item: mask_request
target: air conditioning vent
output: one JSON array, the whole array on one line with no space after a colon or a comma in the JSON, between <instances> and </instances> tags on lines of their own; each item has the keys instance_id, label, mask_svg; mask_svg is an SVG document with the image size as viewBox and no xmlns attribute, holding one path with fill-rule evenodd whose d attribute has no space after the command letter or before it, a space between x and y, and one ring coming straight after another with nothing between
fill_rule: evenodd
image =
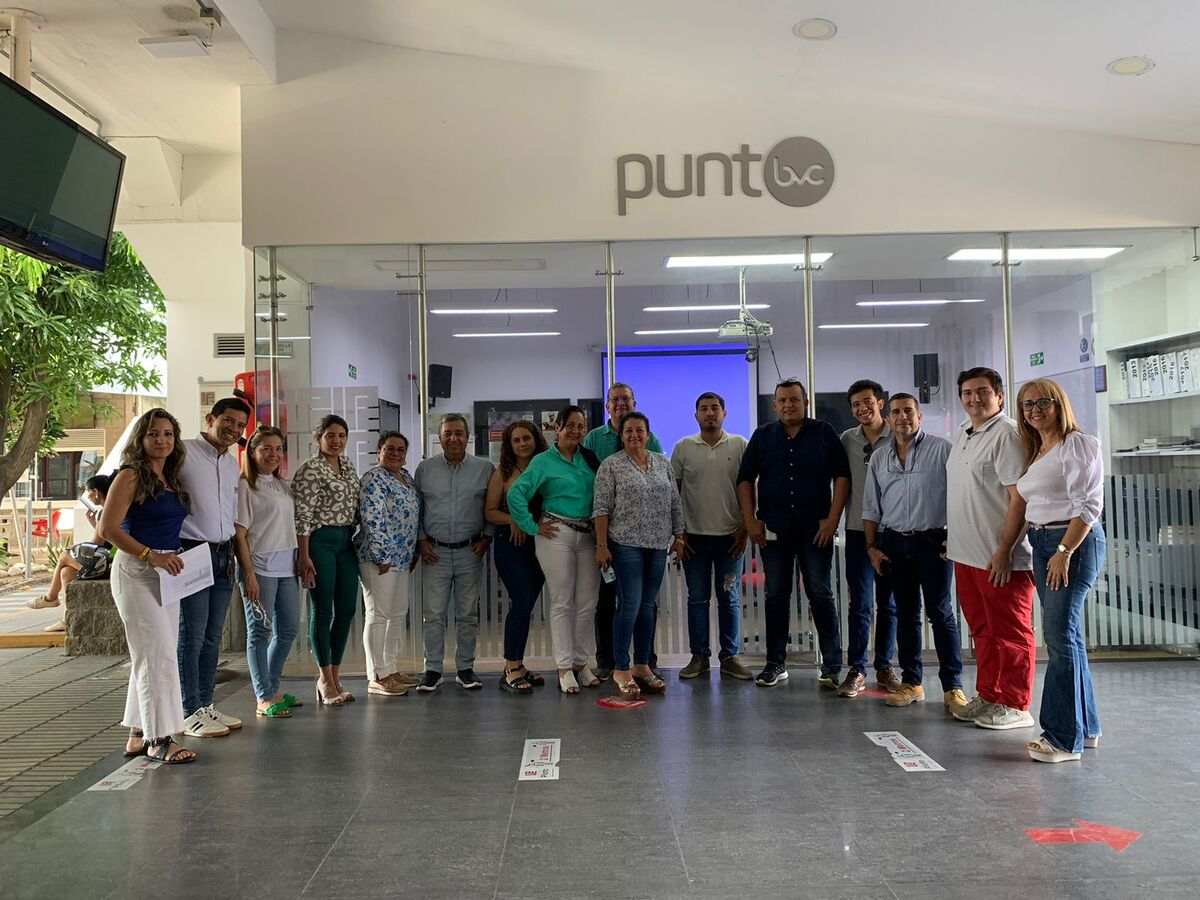
<instances>
[{"instance_id":1,"label":"air conditioning vent","mask_svg":"<svg viewBox=\"0 0 1200 900\"><path fill-rule=\"evenodd\" d=\"M241 333L228 333L222 334L218 333L213 335L215 358L243 358L246 352L245 345L245 335Z\"/></svg>"}]
</instances>

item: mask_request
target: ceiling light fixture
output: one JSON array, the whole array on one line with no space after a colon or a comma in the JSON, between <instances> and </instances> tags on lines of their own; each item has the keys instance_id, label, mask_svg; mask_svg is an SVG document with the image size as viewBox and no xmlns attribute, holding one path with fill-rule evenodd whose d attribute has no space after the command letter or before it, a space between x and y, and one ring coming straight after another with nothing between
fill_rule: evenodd
<instances>
[{"instance_id":1,"label":"ceiling light fixture","mask_svg":"<svg viewBox=\"0 0 1200 900\"><path fill-rule=\"evenodd\" d=\"M1127 56L1115 59L1107 64L1106 69L1110 74L1121 76L1140 76L1156 68L1153 60L1145 56Z\"/></svg>"},{"instance_id":2,"label":"ceiling light fixture","mask_svg":"<svg viewBox=\"0 0 1200 900\"><path fill-rule=\"evenodd\" d=\"M562 333L558 331L542 331L538 332L507 332L485 333L454 333L452 337L461 338L492 338L515 337L527 337L558 336Z\"/></svg>"},{"instance_id":3,"label":"ceiling light fixture","mask_svg":"<svg viewBox=\"0 0 1200 900\"><path fill-rule=\"evenodd\" d=\"M823 324L818 326L819 329L870 329L893 328L917 328L926 327L930 324L926 322L902 322L886 323L878 322L876 323L853 323Z\"/></svg>"},{"instance_id":4,"label":"ceiling light fixture","mask_svg":"<svg viewBox=\"0 0 1200 900\"><path fill-rule=\"evenodd\" d=\"M1014 261L1074 261L1106 259L1126 249L1126 247L1053 247L1051 248L1014 248L1009 250L1009 260ZM951 261L1000 262L1002 251L998 248L966 248L958 250L946 258Z\"/></svg>"},{"instance_id":5,"label":"ceiling light fixture","mask_svg":"<svg viewBox=\"0 0 1200 900\"><path fill-rule=\"evenodd\" d=\"M447 308L431 309L430 312L435 315L516 315L539 314L553 314L558 312L557 308L506 308L494 307L492 308Z\"/></svg>"},{"instance_id":6,"label":"ceiling light fixture","mask_svg":"<svg viewBox=\"0 0 1200 900\"><path fill-rule=\"evenodd\" d=\"M634 335L661 335L684 334L689 334L718 333L720 328L695 328L673 329L641 330L635 330Z\"/></svg>"},{"instance_id":7,"label":"ceiling light fixture","mask_svg":"<svg viewBox=\"0 0 1200 900\"><path fill-rule=\"evenodd\" d=\"M833 21L823 18L814 17L800 21L793 26L792 31L796 37L808 40L821 41L830 40L836 35L838 30L837 26Z\"/></svg>"},{"instance_id":8,"label":"ceiling light fixture","mask_svg":"<svg viewBox=\"0 0 1200 900\"><path fill-rule=\"evenodd\" d=\"M138 39L138 43L152 55L162 59L194 58L208 56L210 51L204 41L191 34L166 37L151 37Z\"/></svg>"},{"instance_id":9,"label":"ceiling light fixture","mask_svg":"<svg viewBox=\"0 0 1200 900\"><path fill-rule=\"evenodd\" d=\"M856 302L856 306L865 307L917 306L936 306L952 304L969 304L986 302L985 298L949 299L932 299L879 300L861 300Z\"/></svg>"},{"instance_id":10,"label":"ceiling light fixture","mask_svg":"<svg viewBox=\"0 0 1200 900\"><path fill-rule=\"evenodd\" d=\"M471 259L426 259L426 272L511 271L544 271L548 267L545 258L515 258ZM383 259L372 262L378 271L415 274L418 265L413 261L405 259Z\"/></svg>"},{"instance_id":11,"label":"ceiling light fixture","mask_svg":"<svg viewBox=\"0 0 1200 900\"><path fill-rule=\"evenodd\" d=\"M774 254L675 256L667 257L666 268L715 267L743 267L773 265L804 265L806 256L802 253L790 253L788 254ZM834 253L829 252L811 253L812 264L820 264L829 260Z\"/></svg>"},{"instance_id":12,"label":"ceiling light fixture","mask_svg":"<svg viewBox=\"0 0 1200 900\"><path fill-rule=\"evenodd\" d=\"M256 318L264 322L269 322L272 318L272 314L269 312L260 312L256 313ZM288 316L287 312L281 310L276 312L274 317L275 321L288 321Z\"/></svg>"},{"instance_id":13,"label":"ceiling light fixture","mask_svg":"<svg viewBox=\"0 0 1200 900\"><path fill-rule=\"evenodd\" d=\"M724 311L737 310L741 308L738 304L718 304L716 305L693 305L671 306L655 306L643 307L643 312L708 311ZM747 304L746 309L770 309L770 304Z\"/></svg>"}]
</instances>

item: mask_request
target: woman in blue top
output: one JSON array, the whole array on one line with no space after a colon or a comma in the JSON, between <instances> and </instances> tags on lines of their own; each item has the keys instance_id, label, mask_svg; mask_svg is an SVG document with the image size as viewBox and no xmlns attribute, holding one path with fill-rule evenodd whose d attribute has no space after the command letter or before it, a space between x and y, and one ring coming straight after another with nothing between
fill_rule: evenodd
<instances>
[{"instance_id":1,"label":"woman in blue top","mask_svg":"<svg viewBox=\"0 0 1200 900\"><path fill-rule=\"evenodd\" d=\"M124 624L131 661L131 672L123 724L131 729L125 756L143 755L168 764L192 763L197 754L174 743L172 735L183 731L184 726L177 658L180 604L161 604L159 569L175 576L184 570L178 554L180 529L187 514L187 498L178 479L185 453L176 419L164 409L154 408L140 417L122 454L122 466L110 488L97 533L119 550L112 575L113 597Z\"/></svg>"},{"instance_id":2,"label":"woman in blue top","mask_svg":"<svg viewBox=\"0 0 1200 900\"><path fill-rule=\"evenodd\" d=\"M365 622L363 639L367 657L368 694L383 696L403 696L418 680L401 674L397 669L395 649L400 639L409 605L409 584L419 525L419 497L412 478L404 468L409 442L400 432L389 431L381 434L377 447L380 463L362 476L358 501L361 526L356 539L360 578L364 586Z\"/></svg>"}]
</instances>

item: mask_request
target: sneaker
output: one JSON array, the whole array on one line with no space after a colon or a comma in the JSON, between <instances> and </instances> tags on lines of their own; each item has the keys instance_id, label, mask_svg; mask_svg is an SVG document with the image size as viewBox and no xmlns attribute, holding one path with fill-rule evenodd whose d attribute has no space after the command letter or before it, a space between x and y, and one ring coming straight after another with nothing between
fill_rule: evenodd
<instances>
[{"instance_id":1,"label":"sneaker","mask_svg":"<svg viewBox=\"0 0 1200 900\"><path fill-rule=\"evenodd\" d=\"M1093 737L1085 737L1084 744L1085 748L1096 749L1100 746L1100 736L1098 735Z\"/></svg>"},{"instance_id":2,"label":"sneaker","mask_svg":"<svg viewBox=\"0 0 1200 900\"><path fill-rule=\"evenodd\" d=\"M951 713L956 720L967 722L973 722L975 717L985 710L990 704L978 695L969 700L963 710L951 710Z\"/></svg>"},{"instance_id":3,"label":"sneaker","mask_svg":"<svg viewBox=\"0 0 1200 900\"><path fill-rule=\"evenodd\" d=\"M60 605L58 601L51 602L45 593L37 598L27 601L25 605L31 609L40 609L56 607Z\"/></svg>"},{"instance_id":4,"label":"sneaker","mask_svg":"<svg viewBox=\"0 0 1200 900\"><path fill-rule=\"evenodd\" d=\"M835 671L831 672L822 672L819 676L817 681L820 688L836 690L839 686L838 672Z\"/></svg>"},{"instance_id":5,"label":"sneaker","mask_svg":"<svg viewBox=\"0 0 1200 900\"><path fill-rule=\"evenodd\" d=\"M236 730L242 728L242 720L230 715L223 713L215 708L216 707L211 705L205 708L209 717L214 721L223 726L231 730Z\"/></svg>"},{"instance_id":6,"label":"sneaker","mask_svg":"<svg viewBox=\"0 0 1200 900\"><path fill-rule=\"evenodd\" d=\"M892 693L900 689L902 685L902 680L896 673L895 669L889 666L876 672L877 687L889 693Z\"/></svg>"},{"instance_id":7,"label":"sneaker","mask_svg":"<svg viewBox=\"0 0 1200 900\"><path fill-rule=\"evenodd\" d=\"M226 736L230 733L230 729L207 715L206 708L201 708L185 718L183 734L190 737L211 738Z\"/></svg>"},{"instance_id":8,"label":"sneaker","mask_svg":"<svg viewBox=\"0 0 1200 900\"><path fill-rule=\"evenodd\" d=\"M710 671L710 661L708 657L693 654L688 664L679 672L679 678L684 679L692 679L697 677Z\"/></svg>"},{"instance_id":9,"label":"sneaker","mask_svg":"<svg viewBox=\"0 0 1200 900\"><path fill-rule=\"evenodd\" d=\"M944 706L947 712L953 716L956 716L967 708L969 704L964 692L959 688L955 688L944 692Z\"/></svg>"},{"instance_id":10,"label":"sneaker","mask_svg":"<svg viewBox=\"0 0 1200 900\"><path fill-rule=\"evenodd\" d=\"M741 680L752 680L754 676L751 670L743 664L740 658L737 655L724 658L720 662L720 671L722 676L726 676Z\"/></svg>"},{"instance_id":11,"label":"sneaker","mask_svg":"<svg viewBox=\"0 0 1200 900\"><path fill-rule=\"evenodd\" d=\"M1034 761L1049 763L1057 763L1069 761L1079 761L1082 757L1082 753L1061 750L1048 742L1044 737L1036 741L1028 742L1026 746L1027 752Z\"/></svg>"},{"instance_id":12,"label":"sneaker","mask_svg":"<svg viewBox=\"0 0 1200 900\"><path fill-rule=\"evenodd\" d=\"M382 680L392 682L402 687L407 688L415 687L421 683L421 677L397 672L388 676Z\"/></svg>"},{"instance_id":13,"label":"sneaker","mask_svg":"<svg viewBox=\"0 0 1200 900\"><path fill-rule=\"evenodd\" d=\"M416 689L419 692L435 692L442 682L442 673L430 670L426 670L423 674L422 678Z\"/></svg>"},{"instance_id":14,"label":"sneaker","mask_svg":"<svg viewBox=\"0 0 1200 900\"><path fill-rule=\"evenodd\" d=\"M851 669L847 674L841 685L837 688L837 694L839 697L850 698L856 697L866 687L866 680L863 674L855 670Z\"/></svg>"},{"instance_id":15,"label":"sneaker","mask_svg":"<svg viewBox=\"0 0 1200 900\"><path fill-rule=\"evenodd\" d=\"M42 631L49 633L66 632L66 627L65 618L60 618L59 620L45 627Z\"/></svg>"},{"instance_id":16,"label":"sneaker","mask_svg":"<svg viewBox=\"0 0 1200 900\"><path fill-rule=\"evenodd\" d=\"M384 681L369 680L366 693L384 696L403 696L407 694L407 688L396 681L385 677Z\"/></svg>"},{"instance_id":17,"label":"sneaker","mask_svg":"<svg viewBox=\"0 0 1200 900\"><path fill-rule=\"evenodd\" d=\"M770 687L775 686L779 683L788 679L788 671L785 664L779 663L767 663L755 680L755 683L760 686Z\"/></svg>"},{"instance_id":18,"label":"sneaker","mask_svg":"<svg viewBox=\"0 0 1200 900\"><path fill-rule=\"evenodd\" d=\"M991 704L973 719L976 726L992 730L1006 730L1033 727L1035 723L1031 714L1026 710L1010 708L1000 704Z\"/></svg>"},{"instance_id":19,"label":"sneaker","mask_svg":"<svg viewBox=\"0 0 1200 900\"><path fill-rule=\"evenodd\" d=\"M925 697L923 686L906 683L902 683L901 688L887 696L884 701L886 705L893 707L903 707L919 701L924 701Z\"/></svg>"},{"instance_id":20,"label":"sneaker","mask_svg":"<svg viewBox=\"0 0 1200 900\"><path fill-rule=\"evenodd\" d=\"M482 688L482 683L477 677L471 668L460 670L457 671L455 682L465 689L470 690Z\"/></svg>"}]
</instances>

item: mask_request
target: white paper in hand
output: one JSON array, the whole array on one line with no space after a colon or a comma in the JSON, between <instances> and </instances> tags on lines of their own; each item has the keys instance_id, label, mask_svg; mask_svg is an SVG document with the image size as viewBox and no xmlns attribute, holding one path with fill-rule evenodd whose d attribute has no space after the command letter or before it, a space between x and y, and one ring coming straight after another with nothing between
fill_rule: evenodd
<instances>
[{"instance_id":1,"label":"white paper in hand","mask_svg":"<svg viewBox=\"0 0 1200 900\"><path fill-rule=\"evenodd\" d=\"M179 558L184 562L184 570L178 575L172 576L164 570L159 569L160 589L160 603L164 606L177 603L184 598L214 584L214 578L211 551L208 544L201 544L179 554Z\"/></svg>"}]
</instances>

